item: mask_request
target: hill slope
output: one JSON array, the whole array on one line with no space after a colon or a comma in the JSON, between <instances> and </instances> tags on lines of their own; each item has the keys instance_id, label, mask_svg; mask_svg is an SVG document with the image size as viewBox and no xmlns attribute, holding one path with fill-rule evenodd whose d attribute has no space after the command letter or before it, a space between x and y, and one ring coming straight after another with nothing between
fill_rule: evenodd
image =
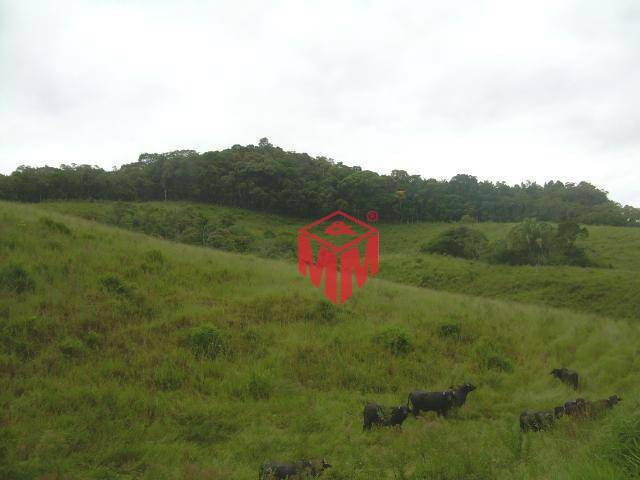
<instances>
[{"instance_id":1,"label":"hill slope","mask_svg":"<svg viewBox=\"0 0 640 480\"><path fill-rule=\"evenodd\" d=\"M381 232L381 278L440 290L568 308L577 311L617 317L640 319L640 247L640 229L617 227L589 227L590 235L583 243L591 258L598 264L615 268L604 268L503 266L421 253L419 247L451 225L446 223L384 224L379 225ZM182 242L200 244L233 251L246 252L273 258L295 259L297 229L310 221L219 206L177 202L118 203L109 202L54 202L42 204L46 208ZM501 223L480 223L473 225L493 240L504 237L513 224Z\"/></svg>"},{"instance_id":2,"label":"hill slope","mask_svg":"<svg viewBox=\"0 0 640 480\"><path fill-rule=\"evenodd\" d=\"M467 297L372 280L343 307L330 306L290 264L167 242L26 206L0 202L0 478L43 478L256 479L258 465L265 460L325 455L334 466L325 479L369 479L624 478L640 474L639 356L640 332L632 323L550 309ZM362 433L361 414L365 400L401 405L412 388L441 389L467 378L477 385L464 408L447 420L430 417L406 420L402 432L385 430ZM579 395L597 399L617 392L626 400L602 419L580 422L563 421L549 433L520 435L516 419L521 410L549 408L577 395L547 375L553 366L568 365L582 373L586 383Z\"/></svg>"}]
</instances>

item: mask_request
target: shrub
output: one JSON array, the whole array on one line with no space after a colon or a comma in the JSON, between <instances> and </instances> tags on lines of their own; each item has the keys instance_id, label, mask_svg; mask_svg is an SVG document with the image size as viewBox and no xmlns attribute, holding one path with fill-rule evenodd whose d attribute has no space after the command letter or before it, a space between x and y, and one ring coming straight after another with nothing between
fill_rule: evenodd
<instances>
[{"instance_id":1,"label":"shrub","mask_svg":"<svg viewBox=\"0 0 640 480\"><path fill-rule=\"evenodd\" d=\"M82 341L76 338L70 337L63 340L59 345L59 349L65 357L72 358L80 357L84 355L86 351L86 348Z\"/></svg>"},{"instance_id":2,"label":"shrub","mask_svg":"<svg viewBox=\"0 0 640 480\"><path fill-rule=\"evenodd\" d=\"M165 260L163 255L161 251L157 250L153 249L155 250L150 250L146 252L144 256L144 260L149 263L154 264L160 265L164 264Z\"/></svg>"},{"instance_id":3,"label":"shrub","mask_svg":"<svg viewBox=\"0 0 640 480\"><path fill-rule=\"evenodd\" d=\"M85 335L84 340L85 344L90 348L94 349L98 347L100 347L99 346L101 342L101 335L94 331L90 331Z\"/></svg>"},{"instance_id":4,"label":"shrub","mask_svg":"<svg viewBox=\"0 0 640 480\"><path fill-rule=\"evenodd\" d=\"M547 222L539 222L534 219L526 219L511 229L504 240L496 242L492 247L489 260L493 262L511 265L562 265L591 266L595 265L588 258L584 249L575 245L576 239L588 236L588 231L572 221L559 224L557 228Z\"/></svg>"},{"instance_id":5,"label":"shrub","mask_svg":"<svg viewBox=\"0 0 640 480\"><path fill-rule=\"evenodd\" d=\"M434 253L469 259L478 259L488 243L486 236L482 233L466 226L458 226L450 229L443 232L430 242L421 248L422 253Z\"/></svg>"},{"instance_id":6,"label":"shrub","mask_svg":"<svg viewBox=\"0 0 640 480\"><path fill-rule=\"evenodd\" d=\"M125 286L123 282L117 277L113 276L109 276L101 279L101 283L104 289L110 293L125 296L130 295L131 291L129 287Z\"/></svg>"},{"instance_id":7,"label":"shrub","mask_svg":"<svg viewBox=\"0 0 640 480\"><path fill-rule=\"evenodd\" d=\"M505 372L509 373L513 371L513 363L501 346L491 341L485 339L478 344L475 349L475 353L480 367L484 369Z\"/></svg>"},{"instance_id":8,"label":"shrub","mask_svg":"<svg viewBox=\"0 0 640 480\"><path fill-rule=\"evenodd\" d=\"M328 301L324 300L320 300L313 305L305 314L305 319L311 321L316 321L324 323L332 323L335 319L340 310L335 305Z\"/></svg>"},{"instance_id":9,"label":"shrub","mask_svg":"<svg viewBox=\"0 0 640 480\"><path fill-rule=\"evenodd\" d=\"M71 235L71 230L63 223L54 221L54 220L48 217L42 217L39 219L39 223L51 231L62 234L67 235Z\"/></svg>"},{"instance_id":10,"label":"shrub","mask_svg":"<svg viewBox=\"0 0 640 480\"><path fill-rule=\"evenodd\" d=\"M183 384L186 378L185 372L176 365L166 360L154 373L154 382L156 386L162 390L171 391L179 389Z\"/></svg>"},{"instance_id":11,"label":"shrub","mask_svg":"<svg viewBox=\"0 0 640 480\"><path fill-rule=\"evenodd\" d=\"M268 399L271 395L273 388L271 380L267 375L261 372L252 372L252 373L247 384L247 391L249 396L255 400Z\"/></svg>"},{"instance_id":12,"label":"shrub","mask_svg":"<svg viewBox=\"0 0 640 480\"><path fill-rule=\"evenodd\" d=\"M213 326L203 325L193 329L188 333L187 342L193 353L198 357L205 357L213 359L228 352L228 346L225 336Z\"/></svg>"},{"instance_id":13,"label":"shrub","mask_svg":"<svg viewBox=\"0 0 640 480\"><path fill-rule=\"evenodd\" d=\"M27 292L31 292L35 290L35 283L27 271L21 265L10 265L0 270L0 289L8 292L21 294Z\"/></svg>"},{"instance_id":14,"label":"shrub","mask_svg":"<svg viewBox=\"0 0 640 480\"><path fill-rule=\"evenodd\" d=\"M439 326L438 331L439 336L443 338L450 338L459 339L461 335L461 329L460 325L456 324L443 324Z\"/></svg>"},{"instance_id":15,"label":"shrub","mask_svg":"<svg viewBox=\"0 0 640 480\"><path fill-rule=\"evenodd\" d=\"M391 327L386 329L374 336L374 341L382 345L395 356L405 355L411 351L413 347L412 346L408 334L399 328L395 327Z\"/></svg>"}]
</instances>

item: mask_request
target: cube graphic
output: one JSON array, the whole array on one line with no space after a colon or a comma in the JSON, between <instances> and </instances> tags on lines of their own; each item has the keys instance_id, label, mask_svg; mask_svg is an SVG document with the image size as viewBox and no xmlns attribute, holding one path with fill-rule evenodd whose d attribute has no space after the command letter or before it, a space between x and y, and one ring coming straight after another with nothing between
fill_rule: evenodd
<instances>
[{"instance_id":1,"label":"cube graphic","mask_svg":"<svg viewBox=\"0 0 640 480\"><path fill-rule=\"evenodd\" d=\"M313 286L320 287L324 272L324 294L332 303L343 303L351 297L353 292L353 275L355 275L358 287L364 286L369 275L375 276L379 268L379 233L377 229L350 215L338 210L298 230L298 271L305 277L308 271ZM361 262L359 247L364 247L364 257ZM314 262L314 245L317 252ZM338 296L338 277L340 281Z\"/></svg>"}]
</instances>

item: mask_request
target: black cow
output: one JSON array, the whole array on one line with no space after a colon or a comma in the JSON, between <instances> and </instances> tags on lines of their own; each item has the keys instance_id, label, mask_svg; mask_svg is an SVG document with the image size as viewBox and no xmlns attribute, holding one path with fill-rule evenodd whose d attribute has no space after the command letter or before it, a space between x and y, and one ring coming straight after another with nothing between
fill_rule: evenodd
<instances>
[{"instance_id":1,"label":"black cow","mask_svg":"<svg viewBox=\"0 0 640 480\"><path fill-rule=\"evenodd\" d=\"M533 431L539 431L546 430L552 427L556 420L564 414L564 406L554 407L554 410L546 410L538 412L533 412L525 411L520 416L520 428L522 432Z\"/></svg>"},{"instance_id":2,"label":"black cow","mask_svg":"<svg viewBox=\"0 0 640 480\"><path fill-rule=\"evenodd\" d=\"M466 383L456 386L451 386L450 389L454 394L454 406L459 407L463 406L466 401L467 396L470 392L474 391L477 387L470 383Z\"/></svg>"},{"instance_id":3,"label":"black cow","mask_svg":"<svg viewBox=\"0 0 640 480\"><path fill-rule=\"evenodd\" d=\"M550 374L559 379L564 383L569 385L573 387L574 389L578 389L579 381L579 376L577 372L568 369L564 367L552 370Z\"/></svg>"},{"instance_id":4,"label":"black cow","mask_svg":"<svg viewBox=\"0 0 640 480\"><path fill-rule=\"evenodd\" d=\"M577 398L576 400L572 401L565 402L564 407L564 413L568 416L577 418L586 416L587 403L584 398Z\"/></svg>"},{"instance_id":5,"label":"black cow","mask_svg":"<svg viewBox=\"0 0 640 480\"><path fill-rule=\"evenodd\" d=\"M416 418L421 411L435 411L439 415L446 416L449 410L454 406L455 398L455 394L453 390L447 390L445 391L430 392L420 391L414 391L409 394L407 403L407 407L412 406L411 410Z\"/></svg>"},{"instance_id":6,"label":"black cow","mask_svg":"<svg viewBox=\"0 0 640 480\"><path fill-rule=\"evenodd\" d=\"M258 480L276 480L287 479L310 478L316 478L320 476L324 470L332 466L324 459L306 460L302 460L294 463L278 462L273 461L263 463L260 467Z\"/></svg>"},{"instance_id":7,"label":"black cow","mask_svg":"<svg viewBox=\"0 0 640 480\"><path fill-rule=\"evenodd\" d=\"M585 410L584 417L594 417L599 415L610 409L619 402L623 400L615 394L605 399L594 401L585 401Z\"/></svg>"},{"instance_id":8,"label":"black cow","mask_svg":"<svg viewBox=\"0 0 640 480\"><path fill-rule=\"evenodd\" d=\"M382 406L374 403L369 403L365 405L363 415L364 418L363 429L370 430L372 425L385 426L394 426L398 425L400 427L410 412L409 408L405 406L389 407Z\"/></svg>"}]
</instances>

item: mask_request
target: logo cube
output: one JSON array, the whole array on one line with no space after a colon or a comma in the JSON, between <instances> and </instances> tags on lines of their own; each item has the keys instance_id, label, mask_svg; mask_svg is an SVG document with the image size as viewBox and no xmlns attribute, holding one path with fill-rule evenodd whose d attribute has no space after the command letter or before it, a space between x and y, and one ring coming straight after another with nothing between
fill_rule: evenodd
<instances>
[{"instance_id":1,"label":"logo cube","mask_svg":"<svg viewBox=\"0 0 640 480\"><path fill-rule=\"evenodd\" d=\"M350 215L338 210L298 230L298 270L305 277L308 271L313 286L320 287L323 275L325 280L324 289L325 296L334 303L343 303L351 297L353 290L352 278L354 274L358 287L364 286L369 275L375 276L379 268L379 233L377 229ZM359 246L364 246L364 260L360 260ZM314 262L314 245L318 251ZM338 275L340 281L338 297Z\"/></svg>"}]
</instances>

